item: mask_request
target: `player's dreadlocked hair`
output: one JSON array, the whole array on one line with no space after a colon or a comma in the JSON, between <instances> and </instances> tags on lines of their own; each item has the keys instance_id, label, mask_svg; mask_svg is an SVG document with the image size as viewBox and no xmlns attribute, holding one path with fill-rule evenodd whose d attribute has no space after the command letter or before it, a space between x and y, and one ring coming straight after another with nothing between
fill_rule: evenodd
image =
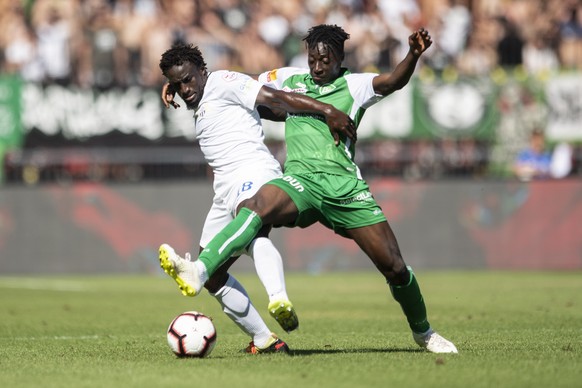
<instances>
[{"instance_id":1,"label":"player's dreadlocked hair","mask_svg":"<svg viewBox=\"0 0 582 388\"><path fill-rule=\"evenodd\" d=\"M344 58L344 42L349 39L349 34L345 32L342 28L336 25L330 25L323 24L309 28L308 35L302 40L306 42L306 46L308 49L312 49L316 47L317 43L324 43L329 49L338 59L343 60Z\"/></svg>"},{"instance_id":2,"label":"player's dreadlocked hair","mask_svg":"<svg viewBox=\"0 0 582 388\"><path fill-rule=\"evenodd\" d=\"M199 69L205 72L207 71L207 66L199 49L197 46L195 47L191 44L185 44L181 43L176 45L175 45L170 49L163 53L160 61L159 66L163 74L166 76L168 71L174 66L178 65L182 65L186 62L191 62Z\"/></svg>"}]
</instances>

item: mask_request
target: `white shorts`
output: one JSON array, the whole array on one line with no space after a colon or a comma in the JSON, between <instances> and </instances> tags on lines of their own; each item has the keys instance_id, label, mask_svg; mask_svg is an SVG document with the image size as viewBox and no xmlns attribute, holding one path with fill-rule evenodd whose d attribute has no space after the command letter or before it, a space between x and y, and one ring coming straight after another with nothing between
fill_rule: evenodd
<instances>
[{"instance_id":1,"label":"white shorts","mask_svg":"<svg viewBox=\"0 0 582 388\"><path fill-rule=\"evenodd\" d=\"M216 194L213 199L213 203L208 213L204 224L200 241L200 245L203 249L209 241L229 223L233 220L236 215L237 208L242 201L251 197L256 194L260 187L271 180L282 176L282 170L277 166L269 166L262 165L252 168L238 169L234 173L217 181L215 177L214 185Z\"/></svg>"}]
</instances>

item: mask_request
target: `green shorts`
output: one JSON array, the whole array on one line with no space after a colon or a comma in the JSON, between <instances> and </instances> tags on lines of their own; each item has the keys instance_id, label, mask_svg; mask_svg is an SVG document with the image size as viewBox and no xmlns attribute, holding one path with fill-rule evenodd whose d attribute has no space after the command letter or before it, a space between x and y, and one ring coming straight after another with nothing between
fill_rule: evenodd
<instances>
[{"instance_id":1,"label":"green shorts","mask_svg":"<svg viewBox=\"0 0 582 388\"><path fill-rule=\"evenodd\" d=\"M267 183L279 187L289 195L299 210L299 215L294 224L284 226L304 228L318 222L331 229L339 235L346 236L346 230L367 226L387 221L381 208L373 197L366 182L356 178L323 173L310 173L306 174L286 174L282 177L272 180Z\"/></svg>"}]
</instances>

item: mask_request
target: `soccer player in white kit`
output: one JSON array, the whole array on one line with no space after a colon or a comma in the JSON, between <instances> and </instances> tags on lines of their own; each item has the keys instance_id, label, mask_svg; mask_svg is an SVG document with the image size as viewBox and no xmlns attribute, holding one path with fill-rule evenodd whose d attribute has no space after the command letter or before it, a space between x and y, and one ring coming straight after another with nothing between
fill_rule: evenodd
<instances>
[{"instance_id":1,"label":"soccer player in white kit","mask_svg":"<svg viewBox=\"0 0 582 388\"><path fill-rule=\"evenodd\" d=\"M239 204L244 200L253 196L263 184L282 175L280 164L269 151L264 142L264 136L257 106L262 105L277 111L315 113L323 116L335 137L338 132L351 135L356 131L348 116L331 106L301 95L276 91L241 73L222 70L209 73L200 51L191 45L180 45L167 50L162 56L159 67L168 79L170 90L179 94L189 108L194 110L196 136L203 153L214 174L213 188L215 193L212 206L205 221L200 242L200 250L236 216ZM252 304L243 286L227 270L242 252L237 252L235 256L206 282L205 288L218 300L226 314L246 333L253 338L247 350L251 353L288 352L288 345L270 331ZM297 328L298 319L286 292L281 255L268 238L269 226L259 232L245 251L254 259L257 272L269 295L269 312L287 333ZM164 264L163 256L176 254L169 244L162 244L160 251L161 266L178 284L184 295L192 295L186 284L181 284L173 267Z\"/></svg>"}]
</instances>

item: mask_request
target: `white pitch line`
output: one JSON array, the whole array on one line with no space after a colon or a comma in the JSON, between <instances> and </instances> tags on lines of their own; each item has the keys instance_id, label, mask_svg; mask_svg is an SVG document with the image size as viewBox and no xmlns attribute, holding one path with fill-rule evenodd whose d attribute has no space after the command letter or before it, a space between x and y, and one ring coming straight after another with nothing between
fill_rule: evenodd
<instances>
[{"instance_id":1,"label":"white pitch line","mask_svg":"<svg viewBox=\"0 0 582 388\"><path fill-rule=\"evenodd\" d=\"M116 340L122 337L110 335L102 336L104 335L82 335L80 336L43 336L37 337L33 336L29 337L0 337L0 341L3 340L15 340L19 341L42 340L65 340L63 341L72 340L90 340L109 339ZM151 338L157 338L161 336L158 334L152 334L144 336L137 336L133 337L129 336L124 336L123 338L127 339L136 338L144 338L142 337Z\"/></svg>"},{"instance_id":2,"label":"white pitch line","mask_svg":"<svg viewBox=\"0 0 582 388\"><path fill-rule=\"evenodd\" d=\"M99 339L104 337L96 335L87 335L83 336L45 336L37 337L33 336L29 337L0 337L0 340L15 340L19 341L42 340L94 340Z\"/></svg>"},{"instance_id":3,"label":"white pitch line","mask_svg":"<svg viewBox=\"0 0 582 388\"><path fill-rule=\"evenodd\" d=\"M35 290L64 291L68 292L72 291L77 292L88 290L86 286L77 281L43 280L28 278L8 279L0 279L0 288L22 289Z\"/></svg>"}]
</instances>

